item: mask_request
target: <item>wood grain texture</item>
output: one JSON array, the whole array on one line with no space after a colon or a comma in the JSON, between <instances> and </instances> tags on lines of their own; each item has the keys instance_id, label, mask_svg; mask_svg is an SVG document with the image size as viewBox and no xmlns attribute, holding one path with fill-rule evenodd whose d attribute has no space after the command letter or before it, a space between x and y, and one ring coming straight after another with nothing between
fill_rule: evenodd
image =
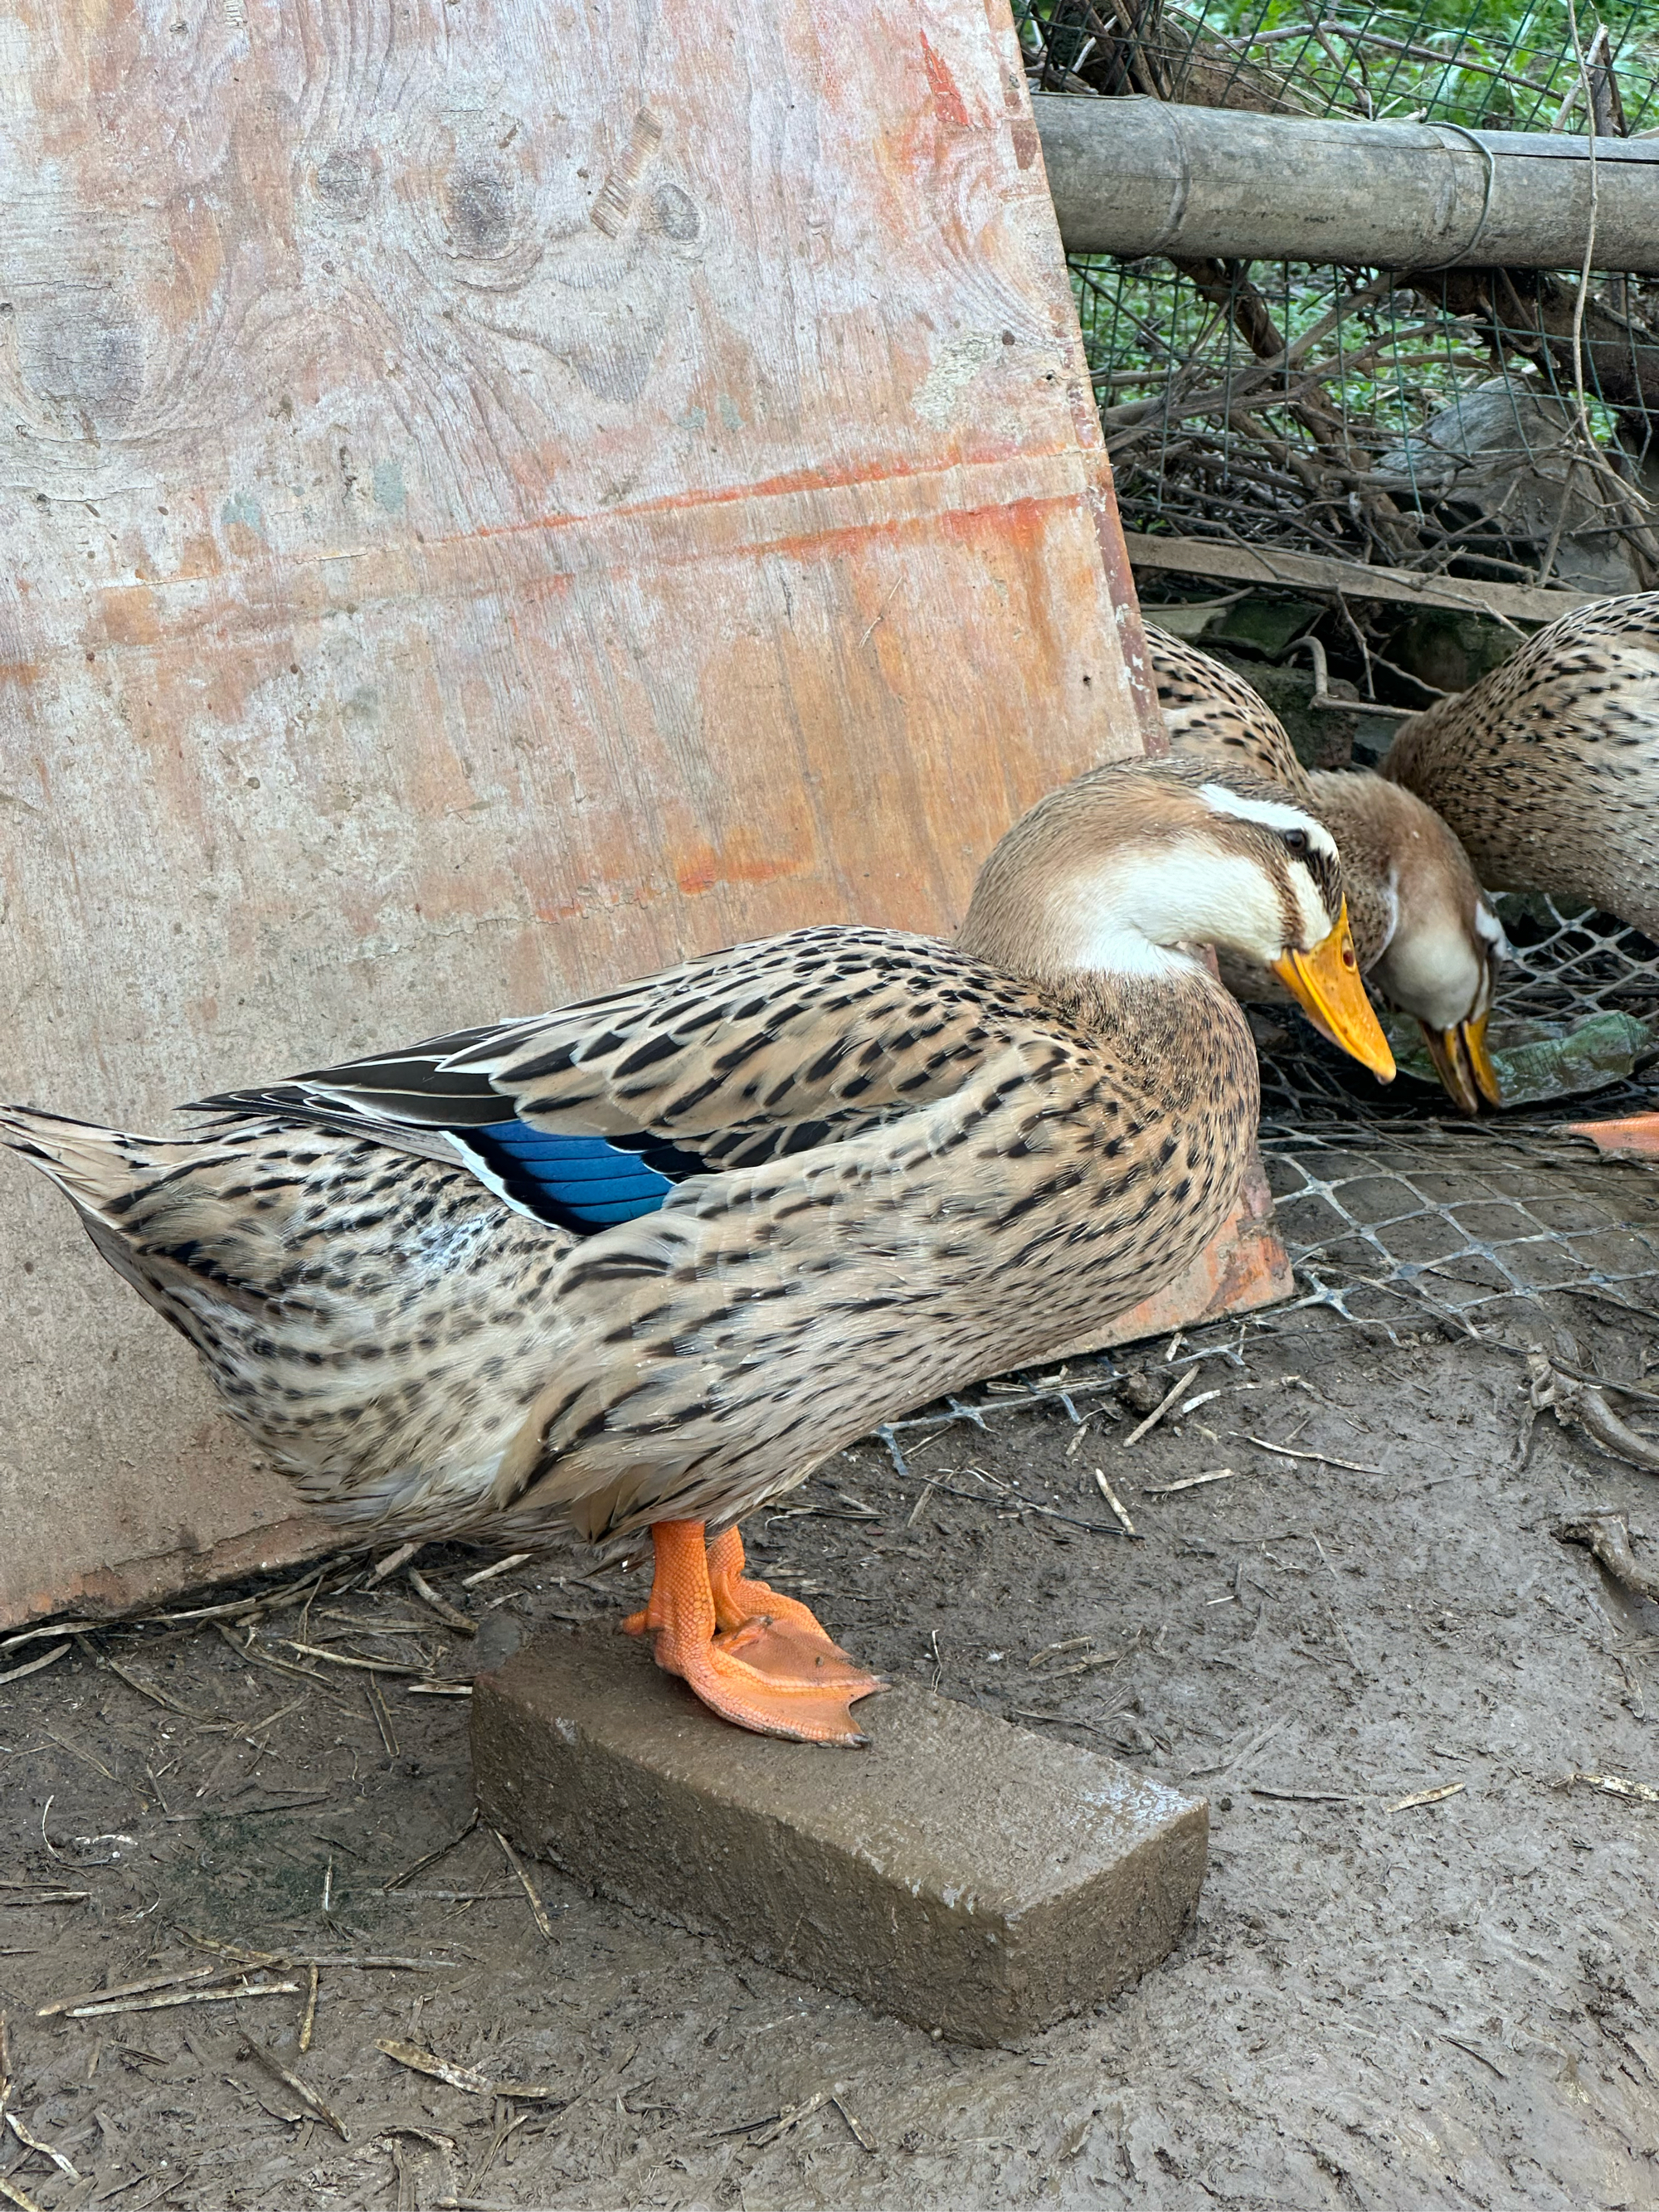
<instances>
[{"instance_id":1,"label":"wood grain texture","mask_svg":"<svg viewBox=\"0 0 1659 2212\"><path fill-rule=\"evenodd\" d=\"M1143 533L1126 533L1124 541L1133 568L1262 583L1313 592L1342 592L1387 602L1477 612L1511 621L1548 622L1577 606L1595 604L1596 594L1435 575L1270 547Z\"/></svg>"},{"instance_id":2,"label":"wood grain texture","mask_svg":"<svg viewBox=\"0 0 1659 2212\"><path fill-rule=\"evenodd\" d=\"M1048 787L1156 736L1157 718L1040 152L1004 0L707 0L696 9L534 0L236 0L65 9L23 0L0 28L0 1079L8 1095L142 1130L164 1127L175 1099L562 1000L718 944L829 918L949 931L995 836ZM0 1622L113 1588L106 1569L143 1559L147 1589L242 1553L291 1502L213 1410L191 1357L97 1260L46 1183L12 1160L0 1170Z\"/></svg>"}]
</instances>

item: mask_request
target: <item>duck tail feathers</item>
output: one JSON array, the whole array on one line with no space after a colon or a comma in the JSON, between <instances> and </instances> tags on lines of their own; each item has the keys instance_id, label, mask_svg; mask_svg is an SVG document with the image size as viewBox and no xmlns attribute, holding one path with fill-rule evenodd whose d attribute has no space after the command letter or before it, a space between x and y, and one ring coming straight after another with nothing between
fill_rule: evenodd
<instances>
[{"instance_id":1,"label":"duck tail feathers","mask_svg":"<svg viewBox=\"0 0 1659 2212\"><path fill-rule=\"evenodd\" d=\"M82 1212L99 1214L174 1164L191 1148L188 1140L145 1139L37 1109L0 1104L0 1141L40 1167Z\"/></svg>"}]
</instances>

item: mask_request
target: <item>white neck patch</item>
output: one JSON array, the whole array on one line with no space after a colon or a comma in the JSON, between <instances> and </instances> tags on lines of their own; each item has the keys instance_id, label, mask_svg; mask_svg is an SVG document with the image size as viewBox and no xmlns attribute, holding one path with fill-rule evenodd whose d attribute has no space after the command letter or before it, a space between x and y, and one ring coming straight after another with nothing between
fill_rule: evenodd
<instances>
[{"instance_id":1,"label":"white neck patch","mask_svg":"<svg viewBox=\"0 0 1659 2212\"><path fill-rule=\"evenodd\" d=\"M1474 933L1492 952L1503 960L1512 957L1512 951L1499 920L1483 898L1477 901L1474 920Z\"/></svg>"},{"instance_id":2,"label":"white neck patch","mask_svg":"<svg viewBox=\"0 0 1659 2212\"><path fill-rule=\"evenodd\" d=\"M1212 847L1194 840L1150 852L1121 854L1068 885L1057 915L1059 945L1068 966L1099 973L1154 977L1194 963L1190 946L1217 945L1265 965L1284 951L1284 925L1276 890L1263 867L1246 855L1218 854ZM1310 881L1304 877L1313 904L1319 904Z\"/></svg>"}]
</instances>

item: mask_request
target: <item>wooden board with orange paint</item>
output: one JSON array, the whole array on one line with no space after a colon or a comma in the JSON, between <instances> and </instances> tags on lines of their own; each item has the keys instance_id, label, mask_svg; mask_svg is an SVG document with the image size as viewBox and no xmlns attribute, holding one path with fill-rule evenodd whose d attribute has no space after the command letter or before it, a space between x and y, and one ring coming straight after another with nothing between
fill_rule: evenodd
<instances>
[{"instance_id":1,"label":"wooden board with orange paint","mask_svg":"<svg viewBox=\"0 0 1659 2212\"><path fill-rule=\"evenodd\" d=\"M563 999L718 944L830 918L949 931L996 836L1045 789L1155 736L1134 604L1016 40L1000 0L707 0L696 9L521 0L224 0L210 9L52 9L27 0L4 24L8 101L0 119L0 981L9 1094L136 1129L165 1127L176 1099ZM319 1540L212 1405L189 1351L97 1260L44 1182L9 1161L0 1187L0 1623L70 1603L93 1612Z\"/></svg>"}]
</instances>

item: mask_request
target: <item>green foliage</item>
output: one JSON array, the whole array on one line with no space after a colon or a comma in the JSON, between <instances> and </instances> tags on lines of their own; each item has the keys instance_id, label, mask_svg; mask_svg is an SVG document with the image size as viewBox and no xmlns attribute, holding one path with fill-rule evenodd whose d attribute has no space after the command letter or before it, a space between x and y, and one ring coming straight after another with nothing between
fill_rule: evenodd
<instances>
[{"instance_id":1,"label":"green foliage","mask_svg":"<svg viewBox=\"0 0 1659 2212\"><path fill-rule=\"evenodd\" d=\"M1162 9L1143 8L1146 47L1182 70L1181 56L1194 39L1213 58L1232 55L1243 69L1264 71L1284 84L1298 104L1316 112L1383 118L1414 116L1479 128L1538 131L1553 128L1563 103L1582 82L1567 0L1413 0L1404 7L1374 6L1358 0L1165 0ZM1655 0L1620 0L1601 15L1588 0L1576 10L1580 50L1587 52L1603 21L1608 30L1627 129L1633 132L1659 120L1659 6ZM1075 0L1027 0L1017 11L1029 52L1049 43L1054 59L1067 70L1077 66L1087 13ZM1587 128L1582 99L1561 127L1581 131Z\"/></svg>"},{"instance_id":2,"label":"green foliage","mask_svg":"<svg viewBox=\"0 0 1659 2212\"><path fill-rule=\"evenodd\" d=\"M1291 77L1302 98L1336 112L1409 114L1488 129L1547 130L1580 78L1571 13L1563 0L1524 6L1510 0L1418 0L1407 9L1335 4L1319 18L1322 38L1311 30L1311 10L1296 0L1200 0L1180 12L1206 33L1252 39L1278 33L1273 65ZM1659 38L1659 15L1644 0L1609 12L1607 21L1628 128L1638 129L1651 101ZM1580 48L1588 48L1600 21L1591 6L1578 11ZM1586 129L1582 102L1564 127Z\"/></svg>"}]
</instances>

